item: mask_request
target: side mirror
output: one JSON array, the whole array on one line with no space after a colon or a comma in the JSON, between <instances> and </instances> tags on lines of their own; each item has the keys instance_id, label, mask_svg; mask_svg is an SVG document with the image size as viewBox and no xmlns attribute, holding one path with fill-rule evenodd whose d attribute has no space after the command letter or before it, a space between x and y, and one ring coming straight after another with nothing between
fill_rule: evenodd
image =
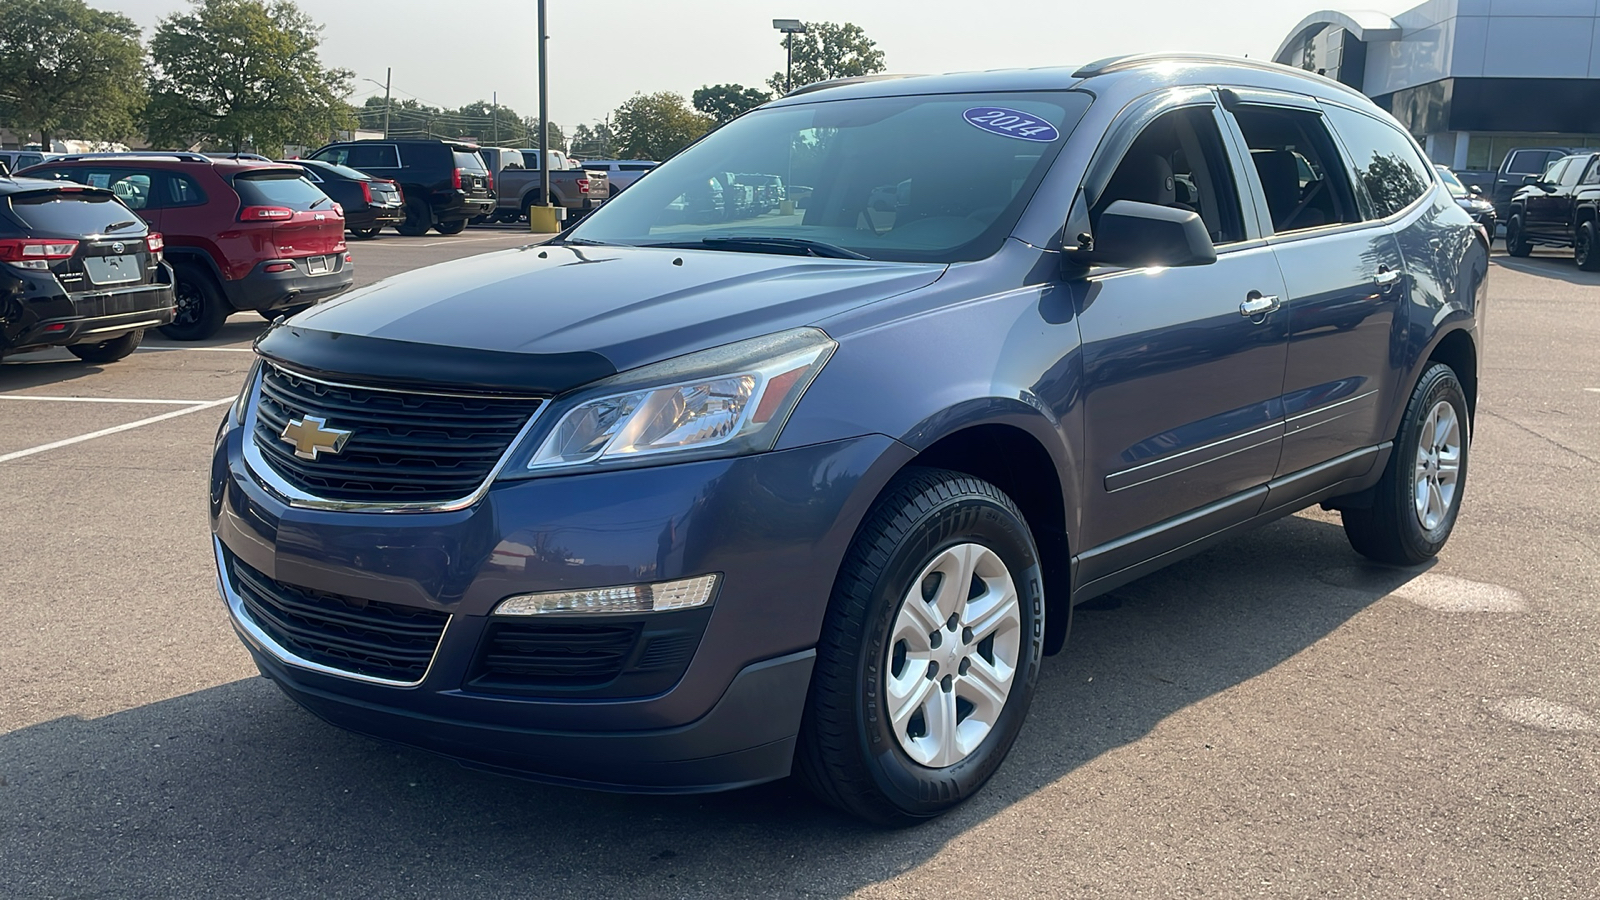
<instances>
[{"instance_id":1,"label":"side mirror","mask_svg":"<svg viewBox=\"0 0 1600 900\"><path fill-rule=\"evenodd\" d=\"M1483 193L1482 188L1478 185L1470 185L1468 187L1469 193L1476 195L1480 195Z\"/></svg>"},{"instance_id":2,"label":"side mirror","mask_svg":"<svg viewBox=\"0 0 1600 900\"><path fill-rule=\"evenodd\" d=\"M1536 184L1540 181L1540 176L1536 174L1528 174L1523 176L1522 183L1529 185Z\"/></svg>"},{"instance_id":3,"label":"side mirror","mask_svg":"<svg viewBox=\"0 0 1600 900\"><path fill-rule=\"evenodd\" d=\"M1092 246L1068 250L1067 256L1077 263L1137 267L1180 267L1212 264L1216 261L1216 250L1201 217L1196 212L1127 200L1117 200L1103 211L1094 227Z\"/></svg>"}]
</instances>

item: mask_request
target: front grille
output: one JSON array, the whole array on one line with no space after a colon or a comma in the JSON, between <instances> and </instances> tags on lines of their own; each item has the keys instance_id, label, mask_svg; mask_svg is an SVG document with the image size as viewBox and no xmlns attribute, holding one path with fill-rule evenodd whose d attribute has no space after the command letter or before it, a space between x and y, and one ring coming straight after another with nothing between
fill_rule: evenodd
<instances>
[{"instance_id":1,"label":"front grille","mask_svg":"<svg viewBox=\"0 0 1600 900\"><path fill-rule=\"evenodd\" d=\"M328 385L267 364L256 397L254 443L273 470L297 488L319 497L334 500L392 502L443 502L468 496L483 483L542 401L531 399L440 395ZM322 452L313 460L295 455L295 446L280 437L291 421L308 416L323 419L325 428L349 431L351 436L336 453Z\"/></svg>"},{"instance_id":2,"label":"front grille","mask_svg":"<svg viewBox=\"0 0 1600 900\"><path fill-rule=\"evenodd\" d=\"M233 586L250 618L273 640L302 659L354 673L403 682L419 682L427 670L450 616L446 613L316 591L279 582L228 554L227 562Z\"/></svg>"}]
</instances>

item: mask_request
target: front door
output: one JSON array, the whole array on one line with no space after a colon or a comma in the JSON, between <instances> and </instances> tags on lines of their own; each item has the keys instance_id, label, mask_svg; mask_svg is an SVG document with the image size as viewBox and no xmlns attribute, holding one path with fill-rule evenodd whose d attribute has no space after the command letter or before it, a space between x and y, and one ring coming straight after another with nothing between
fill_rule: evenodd
<instances>
[{"instance_id":1,"label":"front door","mask_svg":"<svg viewBox=\"0 0 1600 900\"><path fill-rule=\"evenodd\" d=\"M1083 520L1079 536L1079 584L1085 585L1255 514L1276 467L1282 443L1281 391L1287 342L1287 318L1278 307L1285 289L1274 253L1258 237L1255 219L1240 203L1234 159L1222 138L1217 111L1208 101L1161 113L1143 127L1101 189L1086 183L1084 197L1094 197L1089 218L1114 200L1127 199L1199 212L1219 249L1215 264L1185 268L1096 270L1068 285L1076 300L1085 374Z\"/></svg>"}]
</instances>

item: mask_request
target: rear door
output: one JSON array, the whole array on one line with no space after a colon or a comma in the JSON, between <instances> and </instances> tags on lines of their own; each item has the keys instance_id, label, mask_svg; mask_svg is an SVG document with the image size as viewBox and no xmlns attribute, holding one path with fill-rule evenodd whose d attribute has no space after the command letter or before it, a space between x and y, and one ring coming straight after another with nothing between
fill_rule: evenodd
<instances>
[{"instance_id":1,"label":"rear door","mask_svg":"<svg viewBox=\"0 0 1600 900\"><path fill-rule=\"evenodd\" d=\"M1126 112L1090 168L1079 202L1088 214L1072 211L1068 234L1092 231L1097 212L1116 200L1133 200L1199 212L1217 246L1216 263L1173 269L1095 267L1086 278L1063 285L1073 293L1083 347L1085 444L1080 576L1084 586L1256 514L1279 459L1283 430L1280 400L1286 354L1287 316L1277 306L1285 288L1272 250L1261 238L1252 206L1241 206L1237 155L1229 151L1210 90L1183 89Z\"/></svg>"},{"instance_id":2,"label":"rear door","mask_svg":"<svg viewBox=\"0 0 1600 900\"><path fill-rule=\"evenodd\" d=\"M299 169L250 170L236 176L232 184L244 205L245 220L271 223L275 256L293 258L334 254L344 250L344 221L328 196L300 174ZM313 267L312 275L337 267L327 263L327 268ZM252 210L262 211L252 216L246 214Z\"/></svg>"},{"instance_id":3,"label":"rear door","mask_svg":"<svg viewBox=\"0 0 1600 900\"><path fill-rule=\"evenodd\" d=\"M1285 429L1282 456L1275 469L1278 477L1294 475L1382 441L1379 435L1396 386L1389 355L1406 276L1400 245L1384 220L1416 199L1386 196L1381 216L1368 212L1353 172L1329 126L1328 116L1349 112L1339 107L1324 107L1308 97L1239 88L1229 117L1253 162L1249 180L1284 279L1288 350L1282 400ZM1355 140L1365 164L1370 164L1375 140L1364 129ZM1284 485L1287 494L1307 485ZM1343 475L1324 472L1332 481Z\"/></svg>"}]
</instances>

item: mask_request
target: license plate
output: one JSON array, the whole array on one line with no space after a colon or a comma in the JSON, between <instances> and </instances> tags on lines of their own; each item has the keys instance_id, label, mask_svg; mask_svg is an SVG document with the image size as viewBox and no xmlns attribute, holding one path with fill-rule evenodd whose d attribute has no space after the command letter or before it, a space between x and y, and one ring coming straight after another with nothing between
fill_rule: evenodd
<instances>
[{"instance_id":1,"label":"license plate","mask_svg":"<svg viewBox=\"0 0 1600 900\"><path fill-rule=\"evenodd\" d=\"M323 255L318 257L309 257L307 260L309 273L313 275L320 274L326 274L329 270L329 265L328 258Z\"/></svg>"},{"instance_id":2,"label":"license plate","mask_svg":"<svg viewBox=\"0 0 1600 900\"><path fill-rule=\"evenodd\" d=\"M134 255L119 255L115 256L86 257L84 261L86 272L90 280L97 285L109 285L125 283L139 280L141 276L138 258Z\"/></svg>"}]
</instances>

